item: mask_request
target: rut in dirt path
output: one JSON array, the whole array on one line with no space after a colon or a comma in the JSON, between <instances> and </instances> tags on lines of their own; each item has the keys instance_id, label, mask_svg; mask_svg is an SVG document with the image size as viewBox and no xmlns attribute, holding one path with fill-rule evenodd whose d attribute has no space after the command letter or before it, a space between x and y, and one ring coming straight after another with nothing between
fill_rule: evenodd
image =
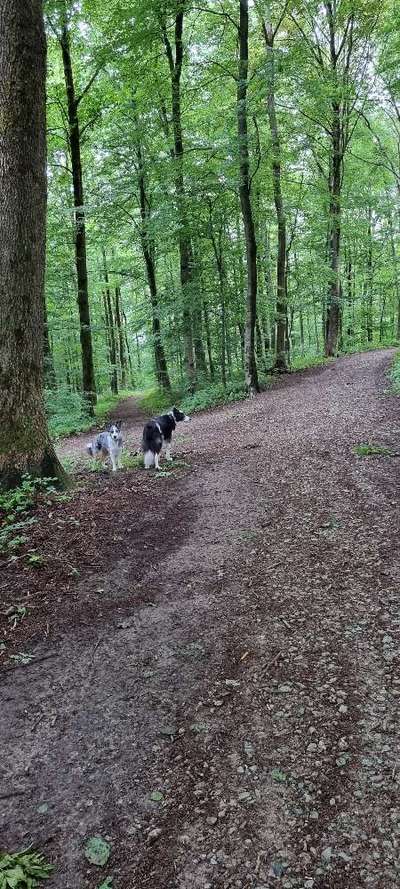
<instances>
[{"instance_id":1,"label":"rut in dirt path","mask_svg":"<svg viewBox=\"0 0 400 889\"><path fill-rule=\"evenodd\" d=\"M30 664L3 674L1 733L3 775L0 832L7 847L34 844L57 864L49 889L95 889L109 874L114 889L291 889L387 889L398 885L400 869L399 742L400 649L399 462L396 458L360 459L353 454L354 445L372 441L397 452L400 427L398 398L383 396L391 351L344 358L316 371L283 379L261 397L196 417L175 449L191 467L165 478L135 471L99 480L63 508L65 522L73 509L89 512L88 539L98 552L76 582L67 584L49 619L48 638L24 643L36 657ZM90 868L82 855L85 840L96 833L108 838L113 851L105 869Z\"/></svg>"}]
</instances>

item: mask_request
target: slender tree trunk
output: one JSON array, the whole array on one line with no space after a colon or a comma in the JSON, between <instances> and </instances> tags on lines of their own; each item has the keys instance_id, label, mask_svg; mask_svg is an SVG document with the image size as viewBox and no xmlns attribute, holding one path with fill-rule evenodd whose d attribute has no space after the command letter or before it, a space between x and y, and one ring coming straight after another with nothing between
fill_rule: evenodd
<instances>
[{"instance_id":1,"label":"slender tree trunk","mask_svg":"<svg viewBox=\"0 0 400 889\"><path fill-rule=\"evenodd\" d=\"M175 190L179 227L180 280L181 284L183 305L182 312L185 369L189 390L194 390L196 379L191 309L193 302L198 296L194 292L194 261L186 208L186 196L183 172L183 163L184 153L181 118L181 78L183 58L183 35L184 5L181 0L176 0L176 11L174 37L174 53L170 43L165 22L161 23L162 35L171 77L172 124L174 140L174 160Z\"/></svg>"},{"instance_id":2,"label":"slender tree trunk","mask_svg":"<svg viewBox=\"0 0 400 889\"><path fill-rule=\"evenodd\" d=\"M389 209L388 221L389 227L391 254L393 271L393 277L396 301L396 305L395 306L397 322L394 332L396 339L400 341L400 287L398 269L398 260L396 254L395 242L394 237L392 216Z\"/></svg>"},{"instance_id":3,"label":"slender tree trunk","mask_svg":"<svg viewBox=\"0 0 400 889\"><path fill-rule=\"evenodd\" d=\"M239 0L240 4L239 37L240 49L237 88L237 115L240 182L239 186L240 200L245 236L247 268L247 291L245 333L244 337L245 379L248 392L251 398L259 389L255 353L255 331L257 308L257 249L253 216L251 204L247 115L248 61L248 0Z\"/></svg>"},{"instance_id":4,"label":"slender tree trunk","mask_svg":"<svg viewBox=\"0 0 400 889\"><path fill-rule=\"evenodd\" d=\"M368 209L368 241L367 264L367 340L369 344L373 341L373 266L372 243L372 215L371 206Z\"/></svg>"},{"instance_id":5,"label":"slender tree trunk","mask_svg":"<svg viewBox=\"0 0 400 889\"><path fill-rule=\"evenodd\" d=\"M149 232L150 214L150 206L146 190L146 185L143 152L139 136L139 122L136 120L136 150L138 165L139 198L141 219L141 245L145 262L152 314L152 327L154 362L156 376L158 385L167 392L171 391L171 386L161 332L160 309L156 277L155 254L154 241Z\"/></svg>"},{"instance_id":6,"label":"slender tree trunk","mask_svg":"<svg viewBox=\"0 0 400 889\"><path fill-rule=\"evenodd\" d=\"M48 326L48 321L46 300L44 297L44 316L43 320L44 328L43 345L44 367L44 378L45 386L50 389L57 389L57 384L55 370Z\"/></svg>"},{"instance_id":7,"label":"slender tree trunk","mask_svg":"<svg viewBox=\"0 0 400 889\"><path fill-rule=\"evenodd\" d=\"M269 3L265 3L266 13L263 23L263 31L266 49L267 63L267 106L269 126L271 135L271 153L273 190L278 232L277 271L276 277L277 285L276 310L276 348L275 369L283 372L287 370L287 346L286 342L287 314L286 235L286 219L284 207L281 180L281 147L275 103L275 61L274 38L269 7Z\"/></svg>"},{"instance_id":8,"label":"slender tree trunk","mask_svg":"<svg viewBox=\"0 0 400 889\"><path fill-rule=\"evenodd\" d=\"M130 379L131 386L134 388L135 384L135 379L131 354L128 336L127 329L127 321L126 316L124 310L122 313L123 319L125 344L126 348L126 352L128 359L128 363Z\"/></svg>"},{"instance_id":9,"label":"slender tree trunk","mask_svg":"<svg viewBox=\"0 0 400 889\"><path fill-rule=\"evenodd\" d=\"M208 375L206 359L203 341L201 306L198 305L198 297L192 312L193 324L193 341L196 364L196 378L199 379L206 380Z\"/></svg>"},{"instance_id":10,"label":"slender tree trunk","mask_svg":"<svg viewBox=\"0 0 400 889\"><path fill-rule=\"evenodd\" d=\"M204 316L204 320L206 333L206 337L208 360L211 381L213 381L215 376L215 371L212 353L212 345L210 324L208 306L205 300L203 306Z\"/></svg>"},{"instance_id":11,"label":"slender tree trunk","mask_svg":"<svg viewBox=\"0 0 400 889\"><path fill-rule=\"evenodd\" d=\"M60 40L67 98L69 135L69 143L72 171L75 215L74 235L75 241L75 252L78 294L78 306L80 325L80 337L82 360L83 394L86 400L90 414L94 415L93 407L96 402L96 389L90 315L87 265L83 178L82 171L79 118L78 112L79 100L76 96L70 48L70 38L66 13L65 11Z\"/></svg>"},{"instance_id":12,"label":"slender tree trunk","mask_svg":"<svg viewBox=\"0 0 400 889\"><path fill-rule=\"evenodd\" d=\"M115 318L118 335L119 358L121 373L121 387L122 389L126 388L126 368L127 366L125 350L125 346L122 323L121 298L121 291L119 286L115 286Z\"/></svg>"},{"instance_id":13,"label":"slender tree trunk","mask_svg":"<svg viewBox=\"0 0 400 889\"><path fill-rule=\"evenodd\" d=\"M104 247L102 247L103 269L104 279L106 286L104 293L104 300L109 342L110 366L110 386L112 394L118 394L117 354L116 345L114 320L111 299L106 255Z\"/></svg>"},{"instance_id":14,"label":"slender tree trunk","mask_svg":"<svg viewBox=\"0 0 400 889\"><path fill-rule=\"evenodd\" d=\"M39 477L53 477L65 484L66 477L49 440L43 397L44 286L46 219L46 135L45 102L46 48L41 0L22 3L18 0L0 0L0 313L0 417L0 489L6 490L19 484L24 473Z\"/></svg>"}]
</instances>

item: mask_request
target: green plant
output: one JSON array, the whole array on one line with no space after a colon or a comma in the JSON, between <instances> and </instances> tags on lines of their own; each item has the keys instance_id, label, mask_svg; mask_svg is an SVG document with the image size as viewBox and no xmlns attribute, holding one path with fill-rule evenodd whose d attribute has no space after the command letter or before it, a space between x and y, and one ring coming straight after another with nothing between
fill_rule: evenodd
<instances>
[{"instance_id":1,"label":"green plant","mask_svg":"<svg viewBox=\"0 0 400 889\"><path fill-rule=\"evenodd\" d=\"M391 456L391 451L387 447L378 445L370 444L362 444L353 448L353 452L359 457L378 456Z\"/></svg>"},{"instance_id":2,"label":"green plant","mask_svg":"<svg viewBox=\"0 0 400 889\"><path fill-rule=\"evenodd\" d=\"M40 567L45 564L45 560L44 556L31 549L28 553L27 560L29 564L35 567Z\"/></svg>"},{"instance_id":3,"label":"green plant","mask_svg":"<svg viewBox=\"0 0 400 889\"><path fill-rule=\"evenodd\" d=\"M392 385L392 390L395 394L400 395L400 352L395 357L390 370L390 377Z\"/></svg>"},{"instance_id":4,"label":"green plant","mask_svg":"<svg viewBox=\"0 0 400 889\"><path fill-rule=\"evenodd\" d=\"M11 629L15 629L18 623L19 623L23 620L27 613L27 609L26 606L16 605L11 605L6 609L5 614L10 625Z\"/></svg>"},{"instance_id":5,"label":"green plant","mask_svg":"<svg viewBox=\"0 0 400 889\"><path fill-rule=\"evenodd\" d=\"M21 486L8 492L0 494L0 519L2 526L0 532L0 552L6 552L10 550L14 550L27 541L27 534L16 533L33 525L36 520L33 516L28 517L28 513L36 504L38 496L43 493L55 493L54 479L47 479L33 478L28 475L23 475Z\"/></svg>"},{"instance_id":6,"label":"green plant","mask_svg":"<svg viewBox=\"0 0 400 889\"><path fill-rule=\"evenodd\" d=\"M34 659L34 655L29 655L31 654L23 652L19 652L14 655L10 655L10 659L21 665L28 665ZM1 884L0 888L1 889Z\"/></svg>"},{"instance_id":7,"label":"green plant","mask_svg":"<svg viewBox=\"0 0 400 889\"><path fill-rule=\"evenodd\" d=\"M53 865L47 863L43 856L39 853L32 851L28 848L20 852L14 853L0 853L0 889L34 889L39 883L42 880L48 879L53 869Z\"/></svg>"}]
</instances>

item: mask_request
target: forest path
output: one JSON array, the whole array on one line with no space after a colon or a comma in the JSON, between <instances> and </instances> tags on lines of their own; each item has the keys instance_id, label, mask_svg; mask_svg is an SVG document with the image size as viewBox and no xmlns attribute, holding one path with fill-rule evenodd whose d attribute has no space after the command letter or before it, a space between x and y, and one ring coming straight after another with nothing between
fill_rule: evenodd
<instances>
[{"instance_id":1,"label":"forest path","mask_svg":"<svg viewBox=\"0 0 400 889\"><path fill-rule=\"evenodd\" d=\"M36 546L47 543L47 565L35 572L7 566L8 589L20 579L35 609L17 628L20 649L35 656L26 666L9 668L2 674L0 832L3 845L10 848L33 844L57 865L48 889L95 889L110 875L113 889L350 889L398 887L400 863L399 749L400 651L399 462L397 457L358 458L353 446L370 441L399 451L399 399L383 394L388 385L385 375L393 350L351 356L314 371L283 379L263 395L194 418L177 442L178 467L167 475L132 471L89 477L70 502L55 505L49 518L44 510L33 533ZM98 834L109 842L113 851L105 868L90 866L82 853L88 837Z\"/></svg>"},{"instance_id":2,"label":"forest path","mask_svg":"<svg viewBox=\"0 0 400 889\"><path fill-rule=\"evenodd\" d=\"M96 429L69 436L60 440L57 444L56 448L59 458L71 458L83 465L87 461L86 448L86 444L92 440L96 434L104 428L106 422L112 422L118 420L122 420L122 430L124 438L129 438L132 442L136 442L136 449L139 448L142 430L148 416L139 405L137 399L133 396L129 396L128 398L121 400L117 406L110 411L108 419Z\"/></svg>"}]
</instances>

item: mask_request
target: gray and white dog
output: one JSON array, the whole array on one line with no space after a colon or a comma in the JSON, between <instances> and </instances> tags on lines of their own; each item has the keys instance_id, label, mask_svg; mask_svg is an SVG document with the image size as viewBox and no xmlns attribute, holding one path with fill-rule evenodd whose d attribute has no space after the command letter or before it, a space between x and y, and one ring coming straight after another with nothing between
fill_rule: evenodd
<instances>
[{"instance_id":1,"label":"gray and white dog","mask_svg":"<svg viewBox=\"0 0 400 889\"><path fill-rule=\"evenodd\" d=\"M123 440L121 432L121 420L113 424L109 424L104 432L99 433L91 443L87 445L87 451L91 457L104 460L104 464L110 458L112 466L112 470L115 471L120 467L120 460L123 444Z\"/></svg>"}]
</instances>

